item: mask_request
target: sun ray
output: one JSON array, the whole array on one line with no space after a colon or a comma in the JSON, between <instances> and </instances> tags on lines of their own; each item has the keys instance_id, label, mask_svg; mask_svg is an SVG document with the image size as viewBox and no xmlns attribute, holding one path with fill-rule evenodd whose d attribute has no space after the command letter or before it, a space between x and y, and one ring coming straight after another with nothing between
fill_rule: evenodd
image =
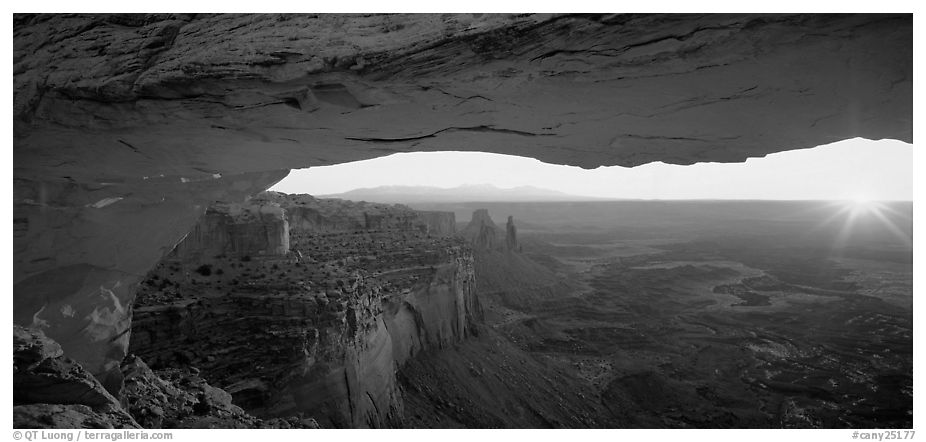
<instances>
[{"instance_id":1,"label":"sun ray","mask_svg":"<svg viewBox=\"0 0 926 442\"><path fill-rule=\"evenodd\" d=\"M879 207L878 210L874 210L870 213L881 221L882 225L906 246L912 247L912 237L899 228L896 224L885 215L885 210ZM895 210L883 206L889 210L886 211L896 212Z\"/></svg>"},{"instance_id":2,"label":"sun ray","mask_svg":"<svg viewBox=\"0 0 926 442\"><path fill-rule=\"evenodd\" d=\"M906 232L895 221L903 222L912 220L910 216L892 207L889 203L870 200L861 196L849 200L837 201L826 205L825 208L835 208L834 213L816 225L809 233L825 231L827 226L837 223L841 223L834 238L832 246L833 250L840 250L847 247L854 236L860 233L859 229L867 225L871 229L870 223L874 221L884 231L888 233L906 247L912 247L912 235Z\"/></svg>"}]
</instances>

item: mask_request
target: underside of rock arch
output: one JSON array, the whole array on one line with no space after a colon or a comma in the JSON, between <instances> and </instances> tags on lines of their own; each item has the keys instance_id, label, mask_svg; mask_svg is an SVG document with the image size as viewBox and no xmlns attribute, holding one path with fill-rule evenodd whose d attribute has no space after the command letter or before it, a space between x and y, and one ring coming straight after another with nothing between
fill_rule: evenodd
<instances>
[{"instance_id":1,"label":"underside of rock arch","mask_svg":"<svg viewBox=\"0 0 926 442\"><path fill-rule=\"evenodd\" d=\"M733 162L788 149L807 148L852 137L912 141L912 15L317 15L15 15L14 25L14 321L42 329L111 389L119 385L118 363L126 351L134 286L189 230L210 202L242 200L282 179L290 169L341 163L406 151L477 150L534 157L546 162L591 167L606 165L634 166L658 160L669 163Z\"/></svg>"}]
</instances>

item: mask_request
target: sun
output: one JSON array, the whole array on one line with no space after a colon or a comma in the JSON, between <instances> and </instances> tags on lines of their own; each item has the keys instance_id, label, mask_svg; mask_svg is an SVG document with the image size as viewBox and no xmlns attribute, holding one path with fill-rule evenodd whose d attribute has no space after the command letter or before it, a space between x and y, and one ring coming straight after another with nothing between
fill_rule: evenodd
<instances>
[{"instance_id":1,"label":"sun","mask_svg":"<svg viewBox=\"0 0 926 442\"><path fill-rule=\"evenodd\" d=\"M860 194L847 201L848 208L850 209L852 215L856 216L870 213L878 209L878 205L877 202L871 199L866 195Z\"/></svg>"},{"instance_id":2,"label":"sun","mask_svg":"<svg viewBox=\"0 0 926 442\"><path fill-rule=\"evenodd\" d=\"M850 237L856 233L858 228L873 223L877 223L888 230L897 238L901 240L906 244L911 244L911 237L898 227L892 217L900 216L899 212L893 208L889 202L873 199L867 194L858 194L851 198L831 202L828 206L835 209L832 215L822 222L821 226L835 221L842 224L834 242L834 247L839 248L846 245Z\"/></svg>"}]
</instances>

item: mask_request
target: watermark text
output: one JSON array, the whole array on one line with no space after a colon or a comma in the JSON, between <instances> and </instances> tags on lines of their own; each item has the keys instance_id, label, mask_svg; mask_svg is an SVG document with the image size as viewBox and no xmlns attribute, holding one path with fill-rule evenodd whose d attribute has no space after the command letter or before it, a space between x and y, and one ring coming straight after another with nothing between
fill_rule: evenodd
<instances>
[{"instance_id":1,"label":"watermark text","mask_svg":"<svg viewBox=\"0 0 926 442\"><path fill-rule=\"evenodd\" d=\"M12 432L13 440L18 441L60 441L77 442L82 440L89 441L132 441L155 440L173 440L173 434L169 432L158 432L139 430L16 430Z\"/></svg>"},{"instance_id":2,"label":"watermark text","mask_svg":"<svg viewBox=\"0 0 926 442\"><path fill-rule=\"evenodd\" d=\"M854 431L852 434L852 439L863 440L885 441L890 440L909 440L914 438L915 430L881 430L877 431Z\"/></svg>"}]
</instances>

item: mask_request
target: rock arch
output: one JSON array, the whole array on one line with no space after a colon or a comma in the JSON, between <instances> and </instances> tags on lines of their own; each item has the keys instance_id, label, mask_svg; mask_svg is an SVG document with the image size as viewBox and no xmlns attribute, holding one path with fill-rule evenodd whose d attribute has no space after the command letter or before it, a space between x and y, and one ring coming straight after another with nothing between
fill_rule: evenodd
<instances>
[{"instance_id":1,"label":"rock arch","mask_svg":"<svg viewBox=\"0 0 926 442\"><path fill-rule=\"evenodd\" d=\"M133 288L146 271L185 235L210 202L242 200L282 179L290 168L332 164L415 150L480 150L534 157L547 162L592 167L603 165L638 165L653 161L682 164L709 161L732 162L777 151L810 147L852 137L891 138L912 142L912 15L364 15L18 15L14 16L14 322L41 327L110 388L118 388L117 362L125 353Z\"/></svg>"}]
</instances>

